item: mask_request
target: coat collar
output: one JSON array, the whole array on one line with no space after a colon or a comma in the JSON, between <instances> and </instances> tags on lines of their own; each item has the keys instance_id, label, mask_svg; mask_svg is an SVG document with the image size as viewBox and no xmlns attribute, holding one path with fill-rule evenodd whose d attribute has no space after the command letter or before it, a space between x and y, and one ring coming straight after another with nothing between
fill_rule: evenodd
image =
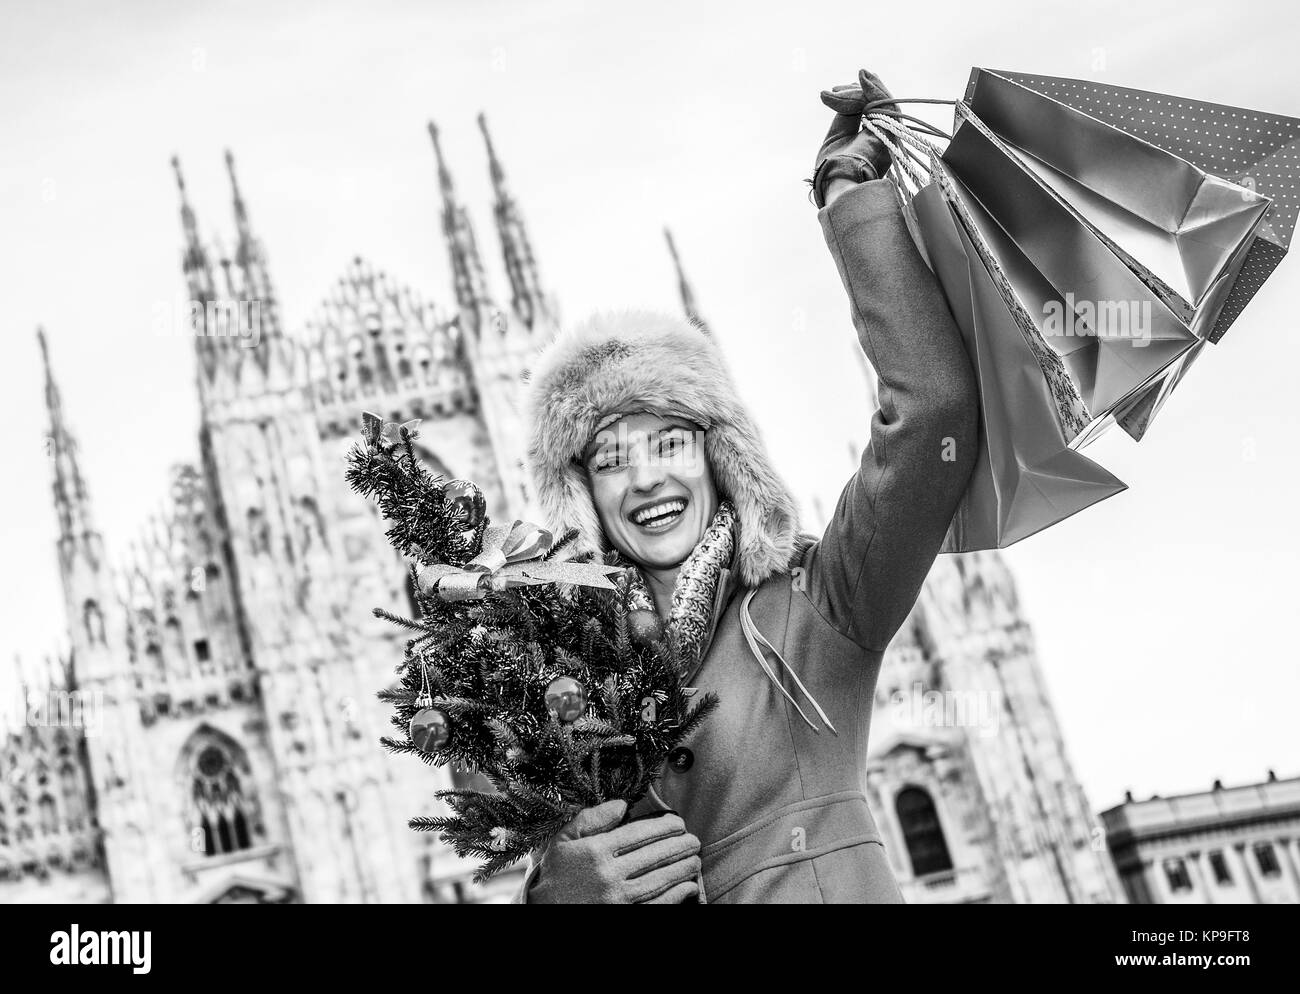
<instances>
[{"instance_id":1,"label":"coat collar","mask_svg":"<svg viewBox=\"0 0 1300 994\"><path fill-rule=\"evenodd\" d=\"M719 580L715 593L709 627L701 646L696 662L683 680L683 685L689 685L694 679L707 656L722 616L741 585L737 571L730 568L722 568L719 573Z\"/></svg>"}]
</instances>

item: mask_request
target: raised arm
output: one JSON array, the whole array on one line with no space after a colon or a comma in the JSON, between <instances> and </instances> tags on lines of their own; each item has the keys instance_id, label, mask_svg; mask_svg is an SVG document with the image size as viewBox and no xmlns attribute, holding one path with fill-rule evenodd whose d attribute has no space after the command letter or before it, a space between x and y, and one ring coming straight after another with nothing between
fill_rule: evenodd
<instances>
[{"instance_id":1,"label":"raised arm","mask_svg":"<svg viewBox=\"0 0 1300 994\"><path fill-rule=\"evenodd\" d=\"M972 367L938 285L909 235L892 184L865 168L858 178L832 163L823 171L819 200L829 201L817 215L850 300L851 316L862 348L877 374L880 409L871 418L870 439L858 469L843 490L825 534L805 560L806 591L828 622L859 645L882 651L906 617L939 550L977 458L978 401Z\"/></svg>"}]
</instances>

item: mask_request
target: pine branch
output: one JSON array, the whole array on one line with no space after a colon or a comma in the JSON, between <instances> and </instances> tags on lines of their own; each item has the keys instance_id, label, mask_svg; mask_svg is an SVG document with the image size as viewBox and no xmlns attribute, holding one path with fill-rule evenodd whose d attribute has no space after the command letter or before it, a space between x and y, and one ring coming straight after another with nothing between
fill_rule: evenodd
<instances>
[{"instance_id":1,"label":"pine branch","mask_svg":"<svg viewBox=\"0 0 1300 994\"><path fill-rule=\"evenodd\" d=\"M693 733L717 702L711 695L692 707L679 686L684 657L673 641L639 647L628 630L629 588L622 582L615 591L563 585L538 585L488 593L483 599L449 602L430 589L415 588L419 620L379 608L373 613L409 633L395 685L379 689L376 696L388 705L394 733L379 740L390 755L412 755L428 766L483 774L492 790L439 790L434 795L447 813L410 819L412 830L437 832L459 856L480 860L479 882L541 848L582 808L616 797L634 804L654 784L669 749ZM385 520L387 541L413 565L440 563L461 567L478 552L488 521L482 517L471 530L441 481L421 464L411 443L417 435L405 427L384 426L367 419L364 444L351 448L346 474L353 489L375 502ZM587 712L573 725L560 725L544 703L548 684L559 675L572 676L586 688ZM420 750L410 738L409 725L426 690L448 720L451 735L436 750ZM549 548L547 560L570 554L579 532L571 529ZM654 720L642 720L642 701L655 700ZM591 553L572 558L591 562Z\"/></svg>"},{"instance_id":2,"label":"pine branch","mask_svg":"<svg viewBox=\"0 0 1300 994\"><path fill-rule=\"evenodd\" d=\"M396 615L381 608L377 607L372 610L373 615L405 628L426 633L426 637L432 635L422 623Z\"/></svg>"}]
</instances>

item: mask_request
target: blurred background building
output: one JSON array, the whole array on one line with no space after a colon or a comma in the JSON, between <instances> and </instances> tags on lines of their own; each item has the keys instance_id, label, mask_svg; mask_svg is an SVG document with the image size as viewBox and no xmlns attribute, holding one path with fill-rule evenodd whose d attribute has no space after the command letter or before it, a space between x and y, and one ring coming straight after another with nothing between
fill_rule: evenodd
<instances>
[{"instance_id":1,"label":"blurred background building","mask_svg":"<svg viewBox=\"0 0 1300 994\"><path fill-rule=\"evenodd\" d=\"M1129 902L1143 904L1300 903L1300 778L1279 780L1271 769L1265 782L1228 788L1217 780L1210 791L1135 802L1129 793L1124 803L1101 813L1110 849Z\"/></svg>"},{"instance_id":2,"label":"blurred background building","mask_svg":"<svg viewBox=\"0 0 1300 994\"><path fill-rule=\"evenodd\" d=\"M0 898L5 901L238 902L454 902L504 899L519 881L509 873L483 888L471 884L472 864L458 859L434 836L409 831L407 818L434 812L432 793L462 778L383 751L377 741L390 725L375 692L393 682L402 633L371 616L372 606L411 606L405 566L390 547L376 509L345 485L342 456L357 437L363 409L396 421L422 418L420 453L432 471L478 483L493 517L528 513L520 389L531 356L559 327L557 300L545 289L517 203L480 116L494 194L493 212L504 280L488 281L488 266L430 124L453 286L440 307L356 257L329 290L316 316L294 335L281 327L276 287L228 154L235 227L230 252L204 241L179 165L184 279L195 325L196 389L201 415L196 462L176 468L168 503L120 562L108 563L44 334L48 437L70 653L23 688L35 705L0 743ZM998 553L942 557L887 658L876 698L871 754L863 782L905 896L911 902L1112 902L1124 900L1102 835L1068 759L1013 578ZM708 332L670 236L682 307Z\"/></svg>"}]
</instances>

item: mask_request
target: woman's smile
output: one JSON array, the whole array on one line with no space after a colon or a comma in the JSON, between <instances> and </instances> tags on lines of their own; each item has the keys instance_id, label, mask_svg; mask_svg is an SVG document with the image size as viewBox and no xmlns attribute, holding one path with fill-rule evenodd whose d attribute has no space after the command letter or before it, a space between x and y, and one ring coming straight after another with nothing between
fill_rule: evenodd
<instances>
[{"instance_id":1,"label":"woman's smile","mask_svg":"<svg viewBox=\"0 0 1300 994\"><path fill-rule=\"evenodd\" d=\"M629 413L603 428L593 439L584 460L593 503L607 541L643 569L671 571L687 559L704 534L718 506L718 496L712 480L704 443L704 430L687 418L644 411Z\"/></svg>"},{"instance_id":2,"label":"woman's smile","mask_svg":"<svg viewBox=\"0 0 1300 994\"><path fill-rule=\"evenodd\" d=\"M675 527L683 518L689 499L684 497L660 498L639 504L628 513L627 519L640 530L649 534L659 535Z\"/></svg>"}]
</instances>

